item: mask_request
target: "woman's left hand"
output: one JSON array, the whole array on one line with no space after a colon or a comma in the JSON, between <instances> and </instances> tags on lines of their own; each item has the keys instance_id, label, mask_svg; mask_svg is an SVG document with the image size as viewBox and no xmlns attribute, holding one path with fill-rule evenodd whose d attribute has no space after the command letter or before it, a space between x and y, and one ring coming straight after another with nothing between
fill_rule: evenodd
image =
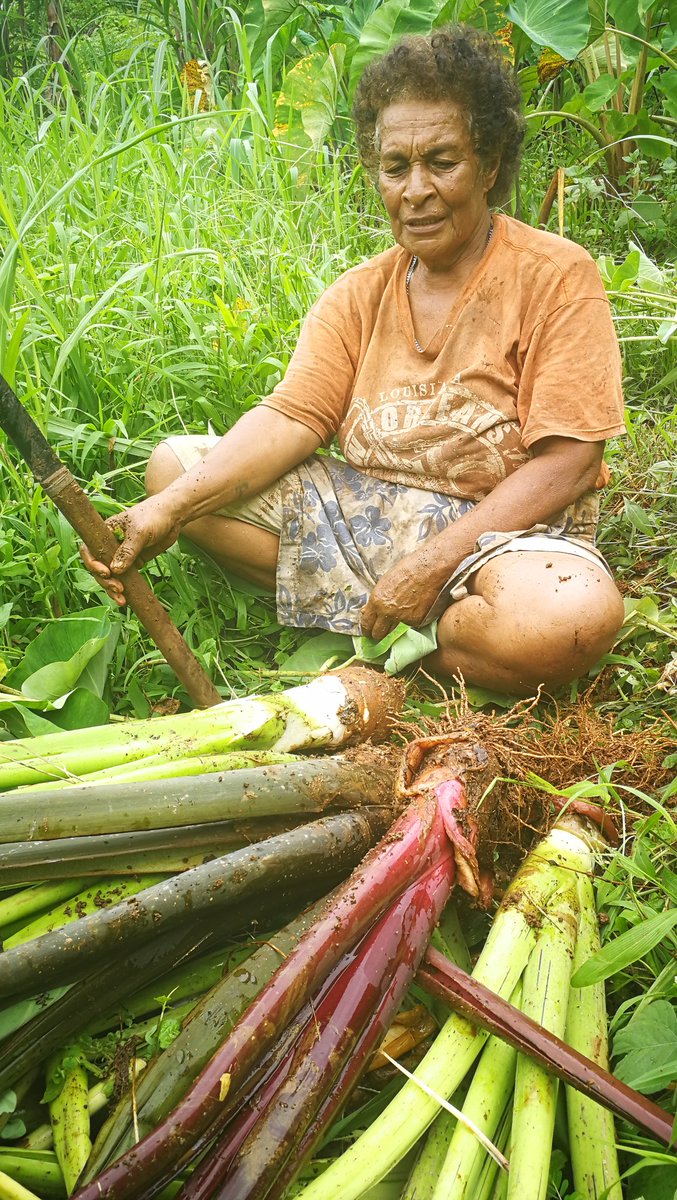
<instances>
[{"instance_id":1,"label":"woman's left hand","mask_svg":"<svg viewBox=\"0 0 677 1200\"><path fill-rule=\"evenodd\" d=\"M439 582L430 576L430 564L425 561L426 556L419 552L406 556L388 571L375 586L368 601L362 610L361 621L362 634L379 641L394 629L400 621L415 628L420 627L435 601L447 576Z\"/></svg>"}]
</instances>

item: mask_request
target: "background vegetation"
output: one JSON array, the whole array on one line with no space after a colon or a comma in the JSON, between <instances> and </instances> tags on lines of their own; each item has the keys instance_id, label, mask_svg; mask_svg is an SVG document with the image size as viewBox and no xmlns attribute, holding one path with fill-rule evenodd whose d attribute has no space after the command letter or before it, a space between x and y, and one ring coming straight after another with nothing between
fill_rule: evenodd
<instances>
[{"instance_id":1,"label":"background vegetation","mask_svg":"<svg viewBox=\"0 0 677 1200\"><path fill-rule=\"evenodd\" d=\"M493 0L358 0L351 4L288 0L150 0L134 3L0 1L0 367L106 516L141 496L143 463L155 441L171 431L223 431L280 379L309 304L341 271L389 245L390 233L377 198L355 161L349 115L351 90L364 64L402 33L461 18L497 31L519 76L529 117L529 142L509 211L585 244L597 257L612 303L624 357L629 436L608 448L611 475L600 538L627 600L627 621L613 652L559 704L574 726L583 696L619 730L675 732L677 665L677 415L677 286L675 275L677 196L677 5L647 0L516 0L507 8ZM173 678L133 618L110 608L80 564L75 537L11 450L0 444L0 643L4 736L107 720L110 712L142 716L180 696ZM154 588L225 695L272 686L323 659L312 640L278 625L271 599L174 548L148 569ZM615 797L648 813L630 856L616 855L599 889L613 933L640 924L676 901L674 787ZM669 935L637 964L619 968L610 983L621 1047L655 1051L654 1004L675 1000L674 936ZM634 1141L628 1196L675 1200L676 1172ZM673 1007L660 1046L664 1071L650 1085L664 1103L674 1103L677 1038ZM614 768L606 759L589 785L592 795L614 792ZM412 693L412 707L434 716L438 694L427 684ZM566 1175L553 1181L553 1195L566 1195ZM491 698L471 691L474 704Z\"/></svg>"}]
</instances>

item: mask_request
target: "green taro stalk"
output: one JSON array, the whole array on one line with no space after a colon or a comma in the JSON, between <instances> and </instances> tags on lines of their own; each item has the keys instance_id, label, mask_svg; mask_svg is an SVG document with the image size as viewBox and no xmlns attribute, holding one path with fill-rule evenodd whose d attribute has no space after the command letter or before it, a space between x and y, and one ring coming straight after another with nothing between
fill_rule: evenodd
<instances>
[{"instance_id":1,"label":"green taro stalk","mask_svg":"<svg viewBox=\"0 0 677 1200\"><path fill-rule=\"evenodd\" d=\"M315 748L337 748L384 732L390 718L398 711L402 701L402 685L371 670L354 667L274 695L252 697L178 715L45 735L25 740L0 743L0 790L65 778L76 782L81 775L161 755L169 760L236 750L276 750L284 753Z\"/></svg>"},{"instance_id":2,"label":"green taro stalk","mask_svg":"<svg viewBox=\"0 0 677 1200\"><path fill-rule=\"evenodd\" d=\"M559 1037L563 1037L566 1024L572 967L578 924L578 898L576 876L572 873L548 904L547 915L524 973L522 1012ZM517 1064L512 1121L513 1146L507 1189L507 1200L545 1200L548 1182L557 1095L558 1080L530 1058L520 1055Z\"/></svg>"},{"instance_id":3,"label":"green taro stalk","mask_svg":"<svg viewBox=\"0 0 677 1200\"><path fill-rule=\"evenodd\" d=\"M568 1085L566 1092L570 1155L575 1189L587 1200L596 1200L603 1194L607 1200L622 1200L622 1195L613 1116L608 1110ZM574 1048L608 1069L608 1031L604 982L600 981L587 987L571 989L566 1027L565 1040ZM580 910L578 937L573 965L574 972L601 948L593 885L589 878L581 876L577 881Z\"/></svg>"},{"instance_id":4,"label":"green taro stalk","mask_svg":"<svg viewBox=\"0 0 677 1200\"><path fill-rule=\"evenodd\" d=\"M61 1085L56 1095L49 1103L49 1111L56 1155L62 1170L67 1193L70 1196L91 1151L87 1072L82 1062L83 1057L81 1047L76 1043L66 1048L63 1053L51 1060L48 1066L48 1091L52 1078L59 1072Z\"/></svg>"}]
</instances>

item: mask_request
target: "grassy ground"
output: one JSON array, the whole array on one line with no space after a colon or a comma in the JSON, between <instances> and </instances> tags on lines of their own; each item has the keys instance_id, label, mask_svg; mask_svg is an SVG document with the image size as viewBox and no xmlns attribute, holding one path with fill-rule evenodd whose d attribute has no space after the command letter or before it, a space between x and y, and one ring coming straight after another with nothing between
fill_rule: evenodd
<instances>
[{"instance_id":1,"label":"grassy ground","mask_svg":"<svg viewBox=\"0 0 677 1200\"><path fill-rule=\"evenodd\" d=\"M77 98L67 89L57 97L19 80L0 99L0 246L0 343L5 345L2 369L106 516L141 496L143 462L153 444L169 431L223 430L280 379L309 304L341 271L389 244L384 217L348 148L318 161L310 178L296 179L267 132L265 114L255 108L193 116L185 113L177 81L165 63L139 58L137 67L105 79L92 71ZM665 230L634 213L631 198L608 197L585 146L548 135L529 143L520 186L522 219L533 222L555 165L568 165L564 230L604 260L623 349L628 401L628 437L608 448L613 480L605 498L600 544L616 571L628 605L628 619L613 653L558 702L575 731L583 696L620 731L675 733L677 661L677 418L672 397L677 376L677 338L667 339L664 322L675 315L677 285ZM75 538L11 452L0 445L0 654L12 678L34 636L52 619L103 602L79 562ZM187 558L176 547L149 569L153 586L225 695L276 682L274 673L302 636L279 627L271 599L233 585L206 561ZM610 933L620 931L675 903L673 788L643 782L640 795L616 788L611 750L585 785L648 813L628 855L614 855L600 889ZM121 636L112 649L110 699L115 712L142 715L176 690L172 676L132 618L110 613ZM615 1031L655 999L675 999L674 940L667 937L636 964L620 969L610 984ZM675 178L665 163L652 184L668 210L674 206ZM439 694L426 683L412 691L414 710L435 714ZM663 1200L653 1180L648 1191L639 1175L629 1183L629 1197ZM646 256L628 260L631 238Z\"/></svg>"}]
</instances>

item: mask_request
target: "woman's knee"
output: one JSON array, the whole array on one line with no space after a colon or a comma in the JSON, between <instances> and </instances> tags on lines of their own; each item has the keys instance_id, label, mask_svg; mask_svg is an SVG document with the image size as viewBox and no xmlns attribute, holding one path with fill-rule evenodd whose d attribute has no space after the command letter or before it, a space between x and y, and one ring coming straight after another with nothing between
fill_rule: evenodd
<instances>
[{"instance_id":1,"label":"woman's knee","mask_svg":"<svg viewBox=\"0 0 677 1200\"><path fill-rule=\"evenodd\" d=\"M145 488L147 495L156 495L182 474L184 470L177 456L167 441L162 441L153 449L146 465L145 476Z\"/></svg>"},{"instance_id":2,"label":"woman's knee","mask_svg":"<svg viewBox=\"0 0 677 1200\"><path fill-rule=\"evenodd\" d=\"M508 673L526 689L539 685L556 686L569 682L584 673L610 649L623 620L622 600L612 580L601 566L559 554L550 561L546 556L506 554L492 561L477 574L474 594L452 606L441 618L438 633L441 648L456 648L494 665L501 674Z\"/></svg>"}]
</instances>

